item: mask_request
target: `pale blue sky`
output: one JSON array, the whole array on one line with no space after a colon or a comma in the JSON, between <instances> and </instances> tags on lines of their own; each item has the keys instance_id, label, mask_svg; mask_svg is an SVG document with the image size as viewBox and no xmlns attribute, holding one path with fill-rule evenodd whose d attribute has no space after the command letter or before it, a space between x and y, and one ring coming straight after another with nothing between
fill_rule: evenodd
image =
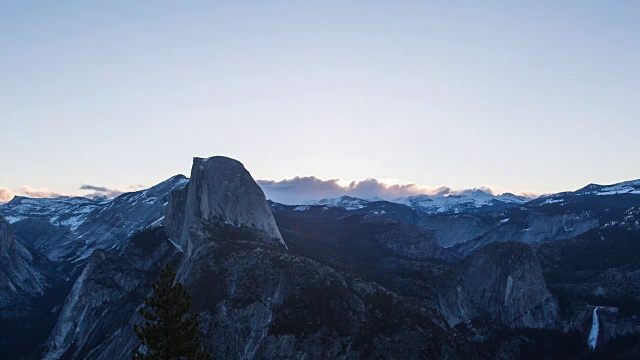
<instances>
[{"instance_id":1,"label":"pale blue sky","mask_svg":"<svg viewBox=\"0 0 640 360\"><path fill-rule=\"evenodd\" d=\"M640 127L640 2L634 1L369 1L0 1L0 121L1 129L0 186L14 191L24 185L75 194L83 183L121 189L131 185L150 186L176 173L188 174L193 156L227 155L242 161L257 179L278 179L302 175L348 179L376 178L432 186L446 185L455 188L486 186L502 191L543 193L575 189L590 182L611 183L640 177L638 136Z\"/></svg>"}]
</instances>

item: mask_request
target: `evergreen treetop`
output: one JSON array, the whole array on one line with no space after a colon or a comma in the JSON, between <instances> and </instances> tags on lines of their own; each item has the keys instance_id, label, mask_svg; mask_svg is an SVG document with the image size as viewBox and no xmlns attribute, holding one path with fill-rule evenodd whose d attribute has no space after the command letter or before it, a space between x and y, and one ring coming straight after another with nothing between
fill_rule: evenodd
<instances>
[{"instance_id":1,"label":"evergreen treetop","mask_svg":"<svg viewBox=\"0 0 640 360\"><path fill-rule=\"evenodd\" d=\"M133 360L199 360L210 359L208 349L204 346L198 333L199 327L199 319L190 313L191 302L189 293L185 290L182 284L176 281L176 274L170 265L166 264L161 271L159 280L152 284L153 293L145 302L145 306L139 310L145 321L141 326L134 324L134 331L142 343L142 347L135 351L133 355Z\"/></svg>"}]
</instances>

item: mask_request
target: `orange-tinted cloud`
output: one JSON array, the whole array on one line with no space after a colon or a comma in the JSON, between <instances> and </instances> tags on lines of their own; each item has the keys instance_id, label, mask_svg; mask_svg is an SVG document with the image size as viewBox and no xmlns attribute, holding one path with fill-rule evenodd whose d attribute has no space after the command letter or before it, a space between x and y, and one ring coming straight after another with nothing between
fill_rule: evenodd
<instances>
[{"instance_id":1,"label":"orange-tinted cloud","mask_svg":"<svg viewBox=\"0 0 640 360\"><path fill-rule=\"evenodd\" d=\"M81 196L91 198L97 196L105 196L108 198L113 198L118 196L122 193L136 191L145 187L141 185L130 185L123 189L119 189L88 185L83 185L78 189L93 191L88 194L75 194L63 193L51 190L47 188L35 188L28 185L25 185L13 190L0 186L0 204L8 202L16 195L34 198L53 198L61 196L68 196L72 197L77 196Z\"/></svg>"},{"instance_id":2,"label":"orange-tinted cloud","mask_svg":"<svg viewBox=\"0 0 640 360\"><path fill-rule=\"evenodd\" d=\"M40 198L52 198L62 196L70 196L67 194L61 193L50 190L46 188L34 188L28 185L26 185L18 188L16 191L17 194L22 195L29 197Z\"/></svg>"},{"instance_id":3,"label":"orange-tinted cloud","mask_svg":"<svg viewBox=\"0 0 640 360\"><path fill-rule=\"evenodd\" d=\"M0 203L4 203L10 201L15 195L15 194L12 190L2 187L0 187Z\"/></svg>"}]
</instances>

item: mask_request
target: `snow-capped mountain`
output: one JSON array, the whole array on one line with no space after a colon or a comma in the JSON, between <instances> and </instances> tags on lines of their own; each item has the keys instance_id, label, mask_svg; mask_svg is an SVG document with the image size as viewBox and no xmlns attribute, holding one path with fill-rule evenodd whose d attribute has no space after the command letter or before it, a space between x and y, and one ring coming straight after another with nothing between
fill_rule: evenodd
<instances>
[{"instance_id":1,"label":"snow-capped mountain","mask_svg":"<svg viewBox=\"0 0 640 360\"><path fill-rule=\"evenodd\" d=\"M178 175L145 190L122 194L112 200L75 197L42 198L36 199L21 197L16 197L0 207L0 215L4 216L14 227L19 234L36 249L53 261L72 264L87 258L96 249L120 248L127 238L138 230L155 224L161 225L170 193L175 190L184 188L189 181L185 176Z\"/></svg>"},{"instance_id":2,"label":"snow-capped mountain","mask_svg":"<svg viewBox=\"0 0 640 360\"><path fill-rule=\"evenodd\" d=\"M111 201L103 198L92 199L81 197L69 197L65 196L53 198L31 198L20 196L16 196L9 202L0 207L0 212L11 224L29 218L40 218L46 220L52 225L62 227L68 227L72 230L76 230L87 218L89 214Z\"/></svg>"},{"instance_id":3,"label":"snow-capped mountain","mask_svg":"<svg viewBox=\"0 0 640 360\"><path fill-rule=\"evenodd\" d=\"M517 195L510 193L504 193L496 196L497 199L504 202L522 204L530 201L534 199L535 198Z\"/></svg>"},{"instance_id":4,"label":"snow-capped mountain","mask_svg":"<svg viewBox=\"0 0 640 360\"><path fill-rule=\"evenodd\" d=\"M576 191L574 194L579 195L607 195L630 194L640 194L640 179L638 180L632 180L610 185L606 185L590 184Z\"/></svg>"},{"instance_id":5,"label":"snow-capped mountain","mask_svg":"<svg viewBox=\"0 0 640 360\"><path fill-rule=\"evenodd\" d=\"M337 198L330 198L309 202L304 205L319 205L343 208L350 211L359 210L365 208L370 204L376 202L390 202L408 206L415 210L428 214L442 214L475 213L482 210L499 210L525 203L532 199L508 193L496 196L477 189L465 190L458 194L448 193L432 195L421 194L413 196L397 198L390 201L386 201L380 198L373 200L366 200L345 195ZM300 210L308 209L308 207L301 207Z\"/></svg>"},{"instance_id":6,"label":"snow-capped mountain","mask_svg":"<svg viewBox=\"0 0 640 360\"><path fill-rule=\"evenodd\" d=\"M316 201L312 201L305 205L318 205L338 207L343 208L347 210L355 210L360 209L366 206L369 202L369 201L345 195L337 198L329 198L323 199Z\"/></svg>"},{"instance_id":7,"label":"snow-capped mountain","mask_svg":"<svg viewBox=\"0 0 640 360\"><path fill-rule=\"evenodd\" d=\"M525 203L532 199L507 193L497 196L492 195L479 189L462 191L458 194L432 195L423 194L401 198L397 198L391 201L409 206L428 214L446 214L469 213L474 213L484 208L489 208L497 210Z\"/></svg>"},{"instance_id":8,"label":"snow-capped mountain","mask_svg":"<svg viewBox=\"0 0 640 360\"><path fill-rule=\"evenodd\" d=\"M586 196L635 196L640 195L640 179L607 185L590 184L580 189L573 191L562 192L554 194L544 195L533 201L532 201L530 205L538 205L561 204L571 199L575 199Z\"/></svg>"},{"instance_id":9,"label":"snow-capped mountain","mask_svg":"<svg viewBox=\"0 0 640 360\"><path fill-rule=\"evenodd\" d=\"M391 202L405 205L426 214L460 214L464 213L471 214L502 210L531 202L531 205L544 205L564 202L565 197L569 196L596 195L600 196L623 195L640 195L640 179L609 185L603 185L591 184L572 192L564 192L542 196L538 198L533 198L506 193L499 195L493 195L479 189L464 190L458 193L445 192L432 195L423 194L392 199ZM308 202L304 205L320 205L338 207L351 211L363 209L369 204L376 201L370 201L348 196L337 197ZM299 208L303 210L307 208Z\"/></svg>"}]
</instances>

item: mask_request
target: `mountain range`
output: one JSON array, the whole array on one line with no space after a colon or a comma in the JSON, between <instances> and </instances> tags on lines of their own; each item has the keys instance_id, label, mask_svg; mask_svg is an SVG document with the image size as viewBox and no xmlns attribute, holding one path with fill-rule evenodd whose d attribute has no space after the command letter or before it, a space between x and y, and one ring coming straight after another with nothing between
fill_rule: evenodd
<instances>
[{"instance_id":1,"label":"mountain range","mask_svg":"<svg viewBox=\"0 0 640 360\"><path fill-rule=\"evenodd\" d=\"M192 295L192 310L200 317L200 334L216 358L244 359L409 358L463 359L594 358L638 358L640 349L640 179L612 185L589 185L577 191L546 195L533 199L507 194L496 196L478 189L453 195L418 195L386 201L345 196L290 206L269 201L241 162L221 156L209 158L194 158L190 178L178 174L149 189L120 195L113 200L63 197L48 199L17 197L0 207L0 338L3 359L125 359L140 346L132 326L142 320L137 310L149 294L163 264L172 263L179 278Z\"/></svg>"}]
</instances>

